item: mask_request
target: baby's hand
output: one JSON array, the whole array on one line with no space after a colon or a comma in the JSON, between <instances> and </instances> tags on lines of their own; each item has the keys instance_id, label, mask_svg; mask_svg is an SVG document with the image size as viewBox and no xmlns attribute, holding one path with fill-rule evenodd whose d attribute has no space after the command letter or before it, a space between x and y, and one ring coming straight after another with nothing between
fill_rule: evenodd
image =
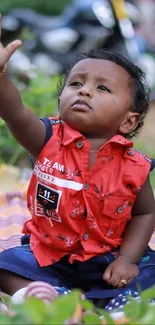
<instances>
[{"instance_id":1,"label":"baby's hand","mask_svg":"<svg viewBox=\"0 0 155 325\"><path fill-rule=\"evenodd\" d=\"M118 256L115 261L112 262L106 269L103 275L103 280L105 280L110 285L121 288L128 284L136 277L139 275L139 270L137 265L132 263L126 257L122 256Z\"/></svg>"},{"instance_id":2,"label":"baby's hand","mask_svg":"<svg viewBox=\"0 0 155 325\"><path fill-rule=\"evenodd\" d=\"M20 40L16 40L10 43L5 47L4 48L1 42L1 21L2 19L0 14L0 68L3 68L4 66L12 55L16 50L18 48L22 45L22 42Z\"/></svg>"}]
</instances>

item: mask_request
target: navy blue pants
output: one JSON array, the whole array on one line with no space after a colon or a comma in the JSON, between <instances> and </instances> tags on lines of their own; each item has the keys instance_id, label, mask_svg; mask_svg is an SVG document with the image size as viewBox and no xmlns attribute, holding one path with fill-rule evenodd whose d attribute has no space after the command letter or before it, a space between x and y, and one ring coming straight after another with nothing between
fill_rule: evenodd
<instances>
[{"instance_id":1,"label":"navy blue pants","mask_svg":"<svg viewBox=\"0 0 155 325\"><path fill-rule=\"evenodd\" d=\"M115 288L107 284L102 278L105 269L115 258L115 253L109 253L92 258L85 262L74 261L73 265L68 262L68 254L58 262L50 266L44 267L40 267L31 250L29 244L29 236L24 236L22 239L22 246L11 248L0 253L0 269L8 270L31 280L40 281L44 281L56 287L64 287L70 290L74 288L79 288L84 292L87 298L96 299L109 298L113 298L125 292L131 291L143 290L150 287L155 284L155 252L148 247L141 259L138 265L140 272L139 276L136 278L128 285L124 288Z\"/></svg>"}]
</instances>

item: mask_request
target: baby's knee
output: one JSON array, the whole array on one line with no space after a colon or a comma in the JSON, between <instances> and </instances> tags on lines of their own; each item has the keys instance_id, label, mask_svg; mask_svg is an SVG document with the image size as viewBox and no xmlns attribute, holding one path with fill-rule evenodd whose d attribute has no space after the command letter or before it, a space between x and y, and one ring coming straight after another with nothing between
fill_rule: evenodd
<instances>
[{"instance_id":1,"label":"baby's knee","mask_svg":"<svg viewBox=\"0 0 155 325\"><path fill-rule=\"evenodd\" d=\"M32 282L32 281L16 274L10 271L6 270L0 269L0 290L10 295L12 295L18 290L22 288L27 286L28 284Z\"/></svg>"}]
</instances>

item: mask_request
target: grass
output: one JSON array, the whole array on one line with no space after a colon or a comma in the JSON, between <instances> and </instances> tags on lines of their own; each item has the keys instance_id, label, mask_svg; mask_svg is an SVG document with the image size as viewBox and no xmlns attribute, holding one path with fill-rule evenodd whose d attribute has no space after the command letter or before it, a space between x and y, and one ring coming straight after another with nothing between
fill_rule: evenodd
<instances>
[{"instance_id":1,"label":"grass","mask_svg":"<svg viewBox=\"0 0 155 325\"><path fill-rule=\"evenodd\" d=\"M155 146L153 146L153 143L148 143L148 142L144 140L146 138L143 138L143 140L140 138L138 139L134 142L134 147L143 152L147 155L150 156L150 157L155 159ZM150 178L151 184L155 192L155 168L150 174Z\"/></svg>"}]
</instances>

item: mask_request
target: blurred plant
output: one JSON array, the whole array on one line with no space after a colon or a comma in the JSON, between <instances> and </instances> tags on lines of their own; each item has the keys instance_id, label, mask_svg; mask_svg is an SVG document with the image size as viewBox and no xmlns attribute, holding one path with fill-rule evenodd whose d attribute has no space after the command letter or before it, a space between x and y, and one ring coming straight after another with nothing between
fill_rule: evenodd
<instances>
[{"instance_id":1,"label":"blurred plant","mask_svg":"<svg viewBox=\"0 0 155 325\"><path fill-rule=\"evenodd\" d=\"M42 75L44 74L38 73L36 78L32 79L29 85L29 86L22 90L22 84L15 80L15 82L20 91L24 105L28 107L35 112L38 117L42 117L55 115L57 111L58 101L58 97L57 86L59 78L58 76L53 77Z\"/></svg>"},{"instance_id":2,"label":"blurred plant","mask_svg":"<svg viewBox=\"0 0 155 325\"><path fill-rule=\"evenodd\" d=\"M155 149L153 145L151 145L153 144L148 142L150 141L145 141L145 142L138 138L136 139L135 139L134 143L134 147L143 152L147 155L155 159ZM150 178L151 184L154 190L155 188L155 168L150 174Z\"/></svg>"},{"instance_id":3,"label":"blurred plant","mask_svg":"<svg viewBox=\"0 0 155 325\"><path fill-rule=\"evenodd\" d=\"M114 321L110 315L102 309L97 307L91 302L87 300L82 300L80 291L74 291L68 295L64 295L60 296L49 305L45 304L44 302L33 297L29 298L23 303L19 305L12 305L9 300L9 298L4 296L3 301L6 301L9 311L7 312L0 313L0 324L16 324L33 324L49 324L53 325L58 324L66 324L70 325L81 324L108 324L106 325L115 324L129 324L127 325L136 324L154 324L155 314L155 305L150 305L150 299L155 298L155 288L151 288L142 292L140 300L135 300L130 298L130 304L126 304L124 308L124 317Z\"/></svg>"},{"instance_id":4,"label":"blurred plant","mask_svg":"<svg viewBox=\"0 0 155 325\"><path fill-rule=\"evenodd\" d=\"M25 0L13 0L15 1L9 0L1 0L0 3L0 11L2 14L6 14L7 12L13 8L30 8L41 13L49 15L56 15L60 13L66 5L70 3L71 1L67 0L55 1L43 0L45 1L39 0L33 0L29 1Z\"/></svg>"},{"instance_id":5,"label":"blurred plant","mask_svg":"<svg viewBox=\"0 0 155 325\"><path fill-rule=\"evenodd\" d=\"M36 78L31 81L28 86L23 88L23 84L16 79L15 82L20 91L21 95L24 105L28 107L34 111L38 117L53 116L56 114L57 108L57 102L58 98L57 93L57 85L59 77L49 77L38 73ZM13 137L7 127L4 121L0 118L0 152L1 150L0 162L1 162L13 165L28 156L27 153L25 156L25 151L17 142Z\"/></svg>"}]
</instances>

